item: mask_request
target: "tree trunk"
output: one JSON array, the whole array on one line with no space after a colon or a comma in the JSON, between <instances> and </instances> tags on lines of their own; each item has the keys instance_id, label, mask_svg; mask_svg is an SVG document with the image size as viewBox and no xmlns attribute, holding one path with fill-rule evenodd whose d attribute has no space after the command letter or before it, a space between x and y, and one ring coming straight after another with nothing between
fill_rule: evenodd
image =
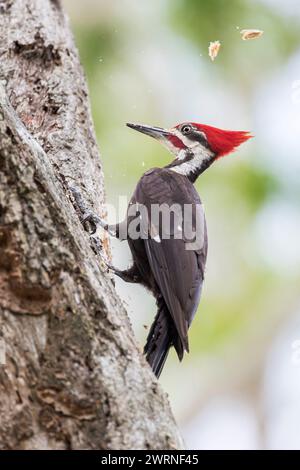
<instances>
[{"instance_id":1,"label":"tree trunk","mask_svg":"<svg viewBox=\"0 0 300 470\"><path fill-rule=\"evenodd\" d=\"M0 384L0 449L119 449L142 448L161 449L180 448L182 444L166 397L139 351L125 310L117 295L111 279L101 268L100 260L91 247L89 236L84 230L79 218L84 204L103 216L103 174L92 125L86 87L78 57L65 15L58 0L0 0L0 293ZM76 188L83 199L74 199L70 187ZM109 250L108 242L104 241L105 250Z\"/></svg>"}]
</instances>

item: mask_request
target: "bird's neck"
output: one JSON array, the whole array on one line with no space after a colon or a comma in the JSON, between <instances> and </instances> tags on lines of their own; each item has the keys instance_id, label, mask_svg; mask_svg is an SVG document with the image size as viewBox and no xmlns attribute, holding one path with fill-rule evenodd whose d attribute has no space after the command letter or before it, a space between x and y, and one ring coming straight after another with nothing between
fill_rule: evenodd
<instances>
[{"instance_id":1,"label":"bird's neck","mask_svg":"<svg viewBox=\"0 0 300 470\"><path fill-rule=\"evenodd\" d=\"M210 150L199 148L201 149L190 150L186 151L182 158L178 157L173 162L165 167L177 173L185 176L193 183L195 182L199 175L205 171L213 162L215 160L215 156Z\"/></svg>"}]
</instances>

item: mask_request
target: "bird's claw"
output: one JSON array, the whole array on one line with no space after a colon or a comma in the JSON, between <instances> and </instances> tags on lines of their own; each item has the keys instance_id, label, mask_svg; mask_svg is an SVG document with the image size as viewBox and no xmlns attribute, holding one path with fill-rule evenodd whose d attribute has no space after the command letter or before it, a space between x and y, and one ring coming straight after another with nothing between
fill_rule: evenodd
<instances>
[{"instance_id":1,"label":"bird's claw","mask_svg":"<svg viewBox=\"0 0 300 470\"><path fill-rule=\"evenodd\" d=\"M96 233L98 227L102 227L101 220L96 214L91 211L87 211L83 216L82 219L82 223L85 228L86 228L86 224L89 223L91 230L89 230L89 233L92 235Z\"/></svg>"},{"instance_id":2,"label":"bird's claw","mask_svg":"<svg viewBox=\"0 0 300 470\"><path fill-rule=\"evenodd\" d=\"M92 211L88 210L88 211L84 213L81 220L83 225L85 229L89 231L90 236L94 250L100 257L102 262L106 266L108 272L116 273L116 269L109 261L104 254L103 249L100 233L104 228L106 224L103 220ZM86 224L90 224L88 228Z\"/></svg>"}]
</instances>

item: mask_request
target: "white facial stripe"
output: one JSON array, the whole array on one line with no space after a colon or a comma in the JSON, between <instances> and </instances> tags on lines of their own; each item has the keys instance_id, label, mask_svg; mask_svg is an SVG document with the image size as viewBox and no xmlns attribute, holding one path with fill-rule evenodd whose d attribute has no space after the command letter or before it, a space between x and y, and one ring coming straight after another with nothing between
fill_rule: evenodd
<instances>
[{"instance_id":1,"label":"white facial stripe","mask_svg":"<svg viewBox=\"0 0 300 470\"><path fill-rule=\"evenodd\" d=\"M204 161L212 158L213 154L210 150L204 147L198 142L196 146L192 150L194 155L192 159L183 162L169 169L180 174L187 176L195 172L200 169Z\"/></svg>"}]
</instances>

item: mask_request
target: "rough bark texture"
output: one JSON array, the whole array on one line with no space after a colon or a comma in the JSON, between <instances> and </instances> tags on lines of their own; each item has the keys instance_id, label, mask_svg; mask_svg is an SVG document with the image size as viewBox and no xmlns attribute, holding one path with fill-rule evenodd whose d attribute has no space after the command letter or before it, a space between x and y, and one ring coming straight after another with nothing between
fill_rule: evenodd
<instances>
[{"instance_id":1,"label":"rough bark texture","mask_svg":"<svg viewBox=\"0 0 300 470\"><path fill-rule=\"evenodd\" d=\"M0 339L6 348L6 364L0 366L0 449L75 449L180 448L182 444L165 395L140 354L125 310L108 275L101 270L101 264L91 247L90 239L80 223L79 211L70 191L70 186L76 187L92 209L101 214L104 197L102 169L91 121L86 86L66 18L58 0L0 0L0 273Z\"/></svg>"}]
</instances>

